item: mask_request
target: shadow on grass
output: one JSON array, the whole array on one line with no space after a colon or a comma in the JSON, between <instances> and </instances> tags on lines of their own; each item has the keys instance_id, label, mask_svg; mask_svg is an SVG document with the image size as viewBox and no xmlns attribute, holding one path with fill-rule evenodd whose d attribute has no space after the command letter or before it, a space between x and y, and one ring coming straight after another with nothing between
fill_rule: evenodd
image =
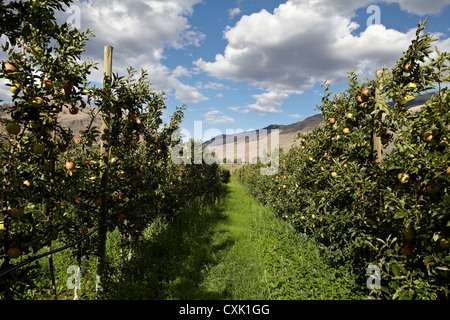
<instances>
[{"instance_id":1,"label":"shadow on grass","mask_svg":"<svg viewBox=\"0 0 450 320\"><path fill-rule=\"evenodd\" d=\"M228 185L223 185L218 198L210 199L194 200L190 207L178 215L173 222L159 225L155 224L149 239L141 240L135 244L134 252L131 260L126 262L123 269L121 280L111 284L108 296L112 299L155 300L179 299L184 300L206 300L210 299L219 300L224 298L221 293L206 290L198 286L208 269L218 263L217 259L219 252L233 245L233 241L228 234L214 228L220 223L228 219L224 213L225 207L223 199L230 193Z\"/></svg>"}]
</instances>

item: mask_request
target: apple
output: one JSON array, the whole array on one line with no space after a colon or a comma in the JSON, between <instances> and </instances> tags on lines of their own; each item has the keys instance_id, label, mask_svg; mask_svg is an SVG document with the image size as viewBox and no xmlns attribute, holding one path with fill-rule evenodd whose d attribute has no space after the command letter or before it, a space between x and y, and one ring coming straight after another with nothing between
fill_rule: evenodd
<instances>
[{"instance_id":1,"label":"apple","mask_svg":"<svg viewBox=\"0 0 450 320\"><path fill-rule=\"evenodd\" d=\"M356 120L353 114L352 113L348 113L347 116L347 118L351 120L351 121L355 121Z\"/></svg>"},{"instance_id":2,"label":"apple","mask_svg":"<svg viewBox=\"0 0 450 320\"><path fill-rule=\"evenodd\" d=\"M72 161L67 161L65 165L65 167L67 170L71 170L75 169L75 163Z\"/></svg>"},{"instance_id":3,"label":"apple","mask_svg":"<svg viewBox=\"0 0 450 320\"><path fill-rule=\"evenodd\" d=\"M404 184L408 182L409 180L409 175L406 173L399 173L398 176L398 180L402 183Z\"/></svg>"},{"instance_id":4,"label":"apple","mask_svg":"<svg viewBox=\"0 0 450 320\"><path fill-rule=\"evenodd\" d=\"M409 63L404 66L404 71L408 73L412 72L415 66L415 64L413 63Z\"/></svg>"},{"instance_id":5,"label":"apple","mask_svg":"<svg viewBox=\"0 0 450 320\"><path fill-rule=\"evenodd\" d=\"M414 231L410 230L404 230L404 235L407 240L410 241L413 239L414 239L415 235Z\"/></svg>"},{"instance_id":6,"label":"apple","mask_svg":"<svg viewBox=\"0 0 450 320\"><path fill-rule=\"evenodd\" d=\"M33 152L37 154L43 154L45 151L45 146L43 144L37 143L33 146Z\"/></svg>"},{"instance_id":7,"label":"apple","mask_svg":"<svg viewBox=\"0 0 450 320\"><path fill-rule=\"evenodd\" d=\"M88 229L86 227L82 227L81 229L80 227L80 232L83 236L84 235L88 233Z\"/></svg>"},{"instance_id":8,"label":"apple","mask_svg":"<svg viewBox=\"0 0 450 320\"><path fill-rule=\"evenodd\" d=\"M23 216L24 211L24 207L18 208L15 207L11 209L11 216L14 218L19 218Z\"/></svg>"},{"instance_id":9,"label":"apple","mask_svg":"<svg viewBox=\"0 0 450 320\"><path fill-rule=\"evenodd\" d=\"M402 249L401 254L404 255L411 255L413 251L412 248L408 247L406 247Z\"/></svg>"},{"instance_id":10,"label":"apple","mask_svg":"<svg viewBox=\"0 0 450 320\"><path fill-rule=\"evenodd\" d=\"M161 154L162 152L161 148L160 150L159 148L157 151L158 154Z\"/></svg>"},{"instance_id":11,"label":"apple","mask_svg":"<svg viewBox=\"0 0 450 320\"><path fill-rule=\"evenodd\" d=\"M4 63L4 68L6 72L6 73L15 72L17 71L17 68L12 64L8 62Z\"/></svg>"},{"instance_id":12,"label":"apple","mask_svg":"<svg viewBox=\"0 0 450 320\"><path fill-rule=\"evenodd\" d=\"M98 199L95 201L95 205L99 207L101 207L103 202L102 199Z\"/></svg>"},{"instance_id":13,"label":"apple","mask_svg":"<svg viewBox=\"0 0 450 320\"><path fill-rule=\"evenodd\" d=\"M407 87L409 89L416 89L417 88L417 84L412 82L408 84Z\"/></svg>"},{"instance_id":14,"label":"apple","mask_svg":"<svg viewBox=\"0 0 450 320\"><path fill-rule=\"evenodd\" d=\"M450 167L447 167L446 172L448 177L450 177Z\"/></svg>"},{"instance_id":15,"label":"apple","mask_svg":"<svg viewBox=\"0 0 450 320\"><path fill-rule=\"evenodd\" d=\"M46 90L48 90L52 88L52 80L51 80L47 78L43 80L42 84L42 88Z\"/></svg>"},{"instance_id":16,"label":"apple","mask_svg":"<svg viewBox=\"0 0 450 320\"><path fill-rule=\"evenodd\" d=\"M2 221L0 221L0 231L3 231L4 229L4 222Z\"/></svg>"},{"instance_id":17,"label":"apple","mask_svg":"<svg viewBox=\"0 0 450 320\"><path fill-rule=\"evenodd\" d=\"M337 141L340 139L340 135L336 135L334 138L336 142Z\"/></svg>"},{"instance_id":18,"label":"apple","mask_svg":"<svg viewBox=\"0 0 450 320\"><path fill-rule=\"evenodd\" d=\"M42 169L46 171L51 171L53 168L53 162L51 161L50 161L46 162L46 163L42 165Z\"/></svg>"},{"instance_id":19,"label":"apple","mask_svg":"<svg viewBox=\"0 0 450 320\"><path fill-rule=\"evenodd\" d=\"M34 97L32 100L32 104L35 105L39 106L43 104L44 103L44 99L42 97L36 96L38 97Z\"/></svg>"},{"instance_id":20,"label":"apple","mask_svg":"<svg viewBox=\"0 0 450 320\"><path fill-rule=\"evenodd\" d=\"M344 135L345 134L351 133L350 132L349 128L344 128L343 131Z\"/></svg>"},{"instance_id":21,"label":"apple","mask_svg":"<svg viewBox=\"0 0 450 320\"><path fill-rule=\"evenodd\" d=\"M436 194L438 193L440 188L438 187L440 186L434 185L428 185L426 189L429 194Z\"/></svg>"},{"instance_id":22,"label":"apple","mask_svg":"<svg viewBox=\"0 0 450 320\"><path fill-rule=\"evenodd\" d=\"M121 222L122 221L126 220L127 217L126 216L124 213L120 213L122 214L119 214L118 218Z\"/></svg>"},{"instance_id":23,"label":"apple","mask_svg":"<svg viewBox=\"0 0 450 320\"><path fill-rule=\"evenodd\" d=\"M74 106L69 108L69 112L73 115L74 115L78 114L79 110L78 107Z\"/></svg>"},{"instance_id":24,"label":"apple","mask_svg":"<svg viewBox=\"0 0 450 320\"><path fill-rule=\"evenodd\" d=\"M26 180L22 183L25 185L29 187L33 186L34 182L33 184L33 180L29 179L30 180Z\"/></svg>"},{"instance_id":25,"label":"apple","mask_svg":"<svg viewBox=\"0 0 450 320\"><path fill-rule=\"evenodd\" d=\"M118 196L119 199L121 200L125 198L125 195L123 193L119 193Z\"/></svg>"},{"instance_id":26,"label":"apple","mask_svg":"<svg viewBox=\"0 0 450 320\"><path fill-rule=\"evenodd\" d=\"M51 239L56 240L57 236L58 236L59 230L55 228L52 228L50 231L50 235Z\"/></svg>"},{"instance_id":27,"label":"apple","mask_svg":"<svg viewBox=\"0 0 450 320\"><path fill-rule=\"evenodd\" d=\"M424 139L427 141L431 141L433 138L433 133L434 132L430 131L428 132L424 135Z\"/></svg>"},{"instance_id":28,"label":"apple","mask_svg":"<svg viewBox=\"0 0 450 320\"><path fill-rule=\"evenodd\" d=\"M403 102L404 104L410 101L415 100L415 96L411 93L410 93L406 94L406 95Z\"/></svg>"},{"instance_id":29,"label":"apple","mask_svg":"<svg viewBox=\"0 0 450 320\"><path fill-rule=\"evenodd\" d=\"M362 103L363 101L363 100L362 96L357 96L356 100L357 100L358 103Z\"/></svg>"},{"instance_id":30,"label":"apple","mask_svg":"<svg viewBox=\"0 0 450 320\"><path fill-rule=\"evenodd\" d=\"M443 239L440 239L439 243L439 247L442 249L449 249L450 247L450 241L446 239L442 238Z\"/></svg>"},{"instance_id":31,"label":"apple","mask_svg":"<svg viewBox=\"0 0 450 320\"><path fill-rule=\"evenodd\" d=\"M335 172L331 172L331 176L334 178L338 177L337 176L337 173Z\"/></svg>"},{"instance_id":32,"label":"apple","mask_svg":"<svg viewBox=\"0 0 450 320\"><path fill-rule=\"evenodd\" d=\"M444 146L445 147L449 145L448 139L446 138L442 138L439 144L440 146Z\"/></svg>"},{"instance_id":33,"label":"apple","mask_svg":"<svg viewBox=\"0 0 450 320\"><path fill-rule=\"evenodd\" d=\"M82 204L83 200L81 197L77 197L75 200L75 203L79 205Z\"/></svg>"},{"instance_id":34,"label":"apple","mask_svg":"<svg viewBox=\"0 0 450 320\"><path fill-rule=\"evenodd\" d=\"M11 123L6 126L6 127L7 132L10 134L16 135L20 133L21 128L19 124L15 123Z\"/></svg>"},{"instance_id":35,"label":"apple","mask_svg":"<svg viewBox=\"0 0 450 320\"><path fill-rule=\"evenodd\" d=\"M17 83L10 86L10 91L14 94L20 92L21 86L21 85Z\"/></svg>"},{"instance_id":36,"label":"apple","mask_svg":"<svg viewBox=\"0 0 450 320\"><path fill-rule=\"evenodd\" d=\"M64 95L69 94L71 93L73 86L70 82L66 82L63 86L61 90L61 91Z\"/></svg>"},{"instance_id":37,"label":"apple","mask_svg":"<svg viewBox=\"0 0 450 320\"><path fill-rule=\"evenodd\" d=\"M335 123L335 118L330 118L329 121L332 125L333 124Z\"/></svg>"},{"instance_id":38,"label":"apple","mask_svg":"<svg viewBox=\"0 0 450 320\"><path fill-rule=\"evenodd\" d=\"M369 89L365 88L366 89L363 89L361 93L362 97L367 97L369 94Z\"/></svg>"},{"instance_id":39,"label":"apple","mask_svg":"<svg viewBox=\"0 0 450 320\"><path fill-rule=\"evenodd\" d=\"M20 249L16 248L10 248L7 252L7 256L11 259L16 259L20 257L21 253Z\"/></svg>"}]
</instances>

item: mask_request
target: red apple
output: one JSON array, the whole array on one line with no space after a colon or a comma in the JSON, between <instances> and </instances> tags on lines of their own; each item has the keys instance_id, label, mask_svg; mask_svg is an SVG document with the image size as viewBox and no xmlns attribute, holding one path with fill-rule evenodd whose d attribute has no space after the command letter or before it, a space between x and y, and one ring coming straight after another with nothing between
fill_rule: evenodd
<instances>
[{"instance_id":1,"label":"red apple","mask_svg":"<svg viewBox=\"0 0 450 320\"><path fill-rule=\"evenodd\" d=\"M330 118L329 121L332 125L333 124L335 123L335 118Z\"/></svg>"},{"instance_id":2,"label":"red apple","mask_svg":"<svg viewBox=\"0 0 450 320\"><path fill-rule=\"evenodd\" d=\"M121 200L125 198L125 195L123 193L119 193L118 196L119 199Z\"/></svg>"},{"instance_id":3,"label":"red apple","mask_svg":"<svg viewBox=\"0 0 450 320\"><path fill-rule=\"evenodd\" d=\"M17 71L17 68L12 64L8 62L4 63L4 68L6 72L6 73L15 72Z\"/></svg>"},{"instance_id":4,"label":"red apple","mask_svg":"<svg viewBox=\"0 0 450 320\"><path fill-rule=\"evenodd\" d=\"M98 199L95 201L95 205L99 207L101 207L103 202L102 199Z\"/></svg>"},{"instance_id":5,"label":"red apple","mask_svg":"<svg viewBox=\"0 0 450 320\"><path fill-rule=\"evenodd\" d=\"M345 134L351 133L350 132L349 128L344 128L343 131L344 135Z\"/></svg>"},{"instance_id":6,"label":"red apple","mask_svg":"<svg viewBox=\"0 0 450 320\"><path fill-rule=\"evenodd\" d=\"M79 110L78 107L74 106L69 108L69 114L70 112L73 116L74 115L78 114Z\"/></svg>"},{"instance_id":7,"label":"red apple","mask_svg":"<svg viewBox=\"0 0 450 320\"><path fill-rule=\"evenodd\" d=\"M118 218L121 222L122 221L126 220L127 217L126 216L124 213L120 213L122 214L119 214Z\"/></svg>"},{"instance_id":8,"label":"red apple","mask_svg":"<svg viewBox=\"0 0 450 320\"><path fill-rule=\"evenodd\" d=\"M47 78L43 80L42 84L42 88L46 90L48 90L52 88L52 80L51 80Z\"/></svg>"},{"instance_id":9,"label":"red apple","mask_svg":"<svg viewBox=\"0 0 450 320\"><path fill-rule=\"evenodd\" d=\"M335 172L331 172L331 176L334 178L338 177L337 176L337 173Z\"/></svg>"},{"instance_id":10,"label":"red apple","mask_svg":"<svg viewBox=\"0 0 450 320\"><path fill-rule=\"evenodd\" d=\"M429 194L437 194L439 191L439 186L435 185L428 185L426 189Z\"/></svg>"},{"instance_id":11,"label":"red apple","mask_svg":"<svg viewBox=\"0 0 450 320\"><path fill-rule=\"evenodd\" d=\"M75 163L72 161L67 161L65 165L65 168L68 170L74 170L75 168Z\"/></svg>"},{"instance_id":12,"label":"red apple","mask_svg":"<svg viewBox=\"0 0 450 320\"><path fill-rule=\"evenodd\" d=\"M61 90L62 93L66 95L71 93L73 86L70 82L66 82L63 86Z\"/></svg>"},{"instance_id":13,"label":"red apple","mask_svg":"<svg viewBox=\"0 0 450 320\"><path fill-rule=\"evenodd\" d=\"M21 253L20 249L16 248L10 248L7 252L7 256L11 259L16 259L20 257Z\"/></svg>"},{"instance_id":14,"label":"red apple","mask_svg":"<svg viewBox=\"0 0 450 320\"><path fill-rule=\"evenodd\" d=\"M406 247L402 249L401 254L404 255L411 255L413 251L412 248L408 247Z\"/></svg>"},{"instance_id":15,"label":"red apple","mask_svg":"<svg viewBox=\"0 0 450 320\"><path fill-rule=\"evenodd\" d=\"M424 136L425 140L427 141L431 141L433 138L433 133L434 132L431 131L427 132Z\"/></svg>"}]
</instances>

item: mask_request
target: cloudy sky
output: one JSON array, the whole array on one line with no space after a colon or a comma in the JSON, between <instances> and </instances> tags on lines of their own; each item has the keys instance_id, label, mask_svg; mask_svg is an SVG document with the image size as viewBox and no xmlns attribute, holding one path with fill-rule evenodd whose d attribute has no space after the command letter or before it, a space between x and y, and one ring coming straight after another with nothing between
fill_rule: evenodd
<instances>
[{"instance_id":1,"label":"cloudy sky","mask_svg":"<svg viewBox=\"0 0 450 320\"><path fill-rule=\"evenodd\" d=\"M194 137L194 122L202 121L202 128L195 135L207 139L209 134L241 129L245 130L262 128L271 124L289 124L318 113L316 105L320 104L323 80L331 81L333 90L339 92L347 87L347 72L356 69L364 78L373 76L378 68L392 65L400 58L414 36L418 20L429 18L429 30L440 38L437 46L443 51L450 51L450 0L385 0L381 1L359 0L293 0L285 1L263 0L75 0L70 11L60 15L61 19L75 19L81 29L92 28L96 37L87 44L85 56L100 62L100 70L92 74L92 81L101 81L104 45L113 45L113 71L124 75L128 66L147 69L155 89L166 91L168 111L166 119L176 106L187 105L183 127Z\"/></svg>"}]
</instances>

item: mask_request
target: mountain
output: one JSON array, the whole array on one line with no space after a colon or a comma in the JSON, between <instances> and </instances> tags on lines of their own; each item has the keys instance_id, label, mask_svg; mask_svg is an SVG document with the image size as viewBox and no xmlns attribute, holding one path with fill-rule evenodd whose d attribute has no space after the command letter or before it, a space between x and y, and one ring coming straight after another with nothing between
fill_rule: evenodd
<instances>
[{"instance_id":1,"label":"mountain","mask_svg":"<svg viewBox=\"0 0 450 320\"><path fill-rule=\"evenodd\" d=\"M323 120L322 114L317 114L302 121L287 125L271 125L261 129L230 135L223 134L215 137L208 141L204 142L204 146L217 155L219 159L221 154L223 158L236 160L240 159L243 162L248 163L253 160L253 156L258 154L260 146L266 150L270 148L271 144L271 137L273 130L278 129L279 139L279 146L285 152L298 143L295 139L299 133L306 133L311 131L315 126L320 124ZM432 97L434 93L428 93L417 97L405 105L412 111L410 112L418 112L424 104ZM389 154L393 148L392 144L382 148L382 154ZM263 139L259 139L261 135ZM228 156L226 153L228 150Z\"/></svg>"},{"instance_id":2,"label":"mountain","mask_svg":"<svg viewBox=\"0 0 450 320\"><path fill-rule=\"evenodd\" d=\"M272 135L275 139L275 130L278 130L278 143L279 147L286 151L292 146L297 143L296 138L299 133L306 133L311 131L315 126L320 124L323 120L322 114L317 114L302 121L287 125L271 125L261 129L228 135L223 134L215 137L208 141L204 142L204 146L217 155L225 155L221 158L233 159L232 153L234 150L234 159L240 159L246 162L251 162L253 159L252 155L258 154L260 148L266 151L270 149L272 145ZM227 156L227 150L229 153Z\"/></svg>"},{"instance_id":3,"label":"mountain","mask_svg":"<svg viewBox=\"0 0 450 320\"><path fill-rule=\"evenodd\" d=\"M85 107L87 108L81 109L80 107L78 114L74 115L70 114L67 107L63 107L63 110L59 114L59 123L63 126L72 129L74 136L79 136L80 131L86 129L87 125L89 125L91 120L91 113L94 109L90 106ZM101 118L96 116L92 125L97 127L99 131L101 128ZM0 118L8 118L10 117L4 114L0 112ZM0 133L3 133L5 130L4 126L0 126ZM4 106L8 106L10 107L15 105L13 104L4 104Z\"/></svg>"}]
</instances>

